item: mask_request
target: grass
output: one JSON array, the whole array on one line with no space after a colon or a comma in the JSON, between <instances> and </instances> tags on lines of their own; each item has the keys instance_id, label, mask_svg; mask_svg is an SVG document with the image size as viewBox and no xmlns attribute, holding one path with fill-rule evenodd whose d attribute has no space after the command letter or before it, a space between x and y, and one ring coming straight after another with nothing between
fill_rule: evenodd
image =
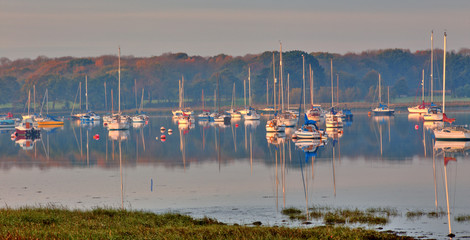
<instances>
[{"instance_id":1,"label":"grass","mask_svg":"<svg viewBox=\"0 0 470 240\"><path fill-rule=\"evenodd\" d=\"M324 223L329 225L340 224L354 224L356 223L372 225L386 225L389 221L388 217L398 215L397 211L393 209L378 208L374 209L367 209L366 211L362 211L358 209L332 209L328 207L324 207L314 206L315 207L309 208L308 217L314 219L323 219ZM292 220L307 220L307 214L301 212L301 210L293 208L286 208L281 211L281 213L288 216Z\"/></svg>"},{"instance_id":2,"label":"grass","mask_svg":"<svg viewBox=\"0 0 470 240\"><path fill-rule=\"evenodd\" d=\"M462 215L455 217L455 220L458 222L470 222L470 215Z\"/></svg>"},{"instance_id":3,"label":"grass","mask_svg":"<svg viewBox=\"0 0 470 240\"><path fill-rule=\"evenodd\" d=\"M61 208L45 207L41 208L0 209L0 236L4 239L413 239L409 237L397 236L396 234L381 232L359 228L354 229L341 226L324 226L309 228L299 228L227 225L210 218L196 219L183 215L174 213L156 214L147 212L107 209L96 209L89 211L69 210Z\"/></svg>"}]
</instances>

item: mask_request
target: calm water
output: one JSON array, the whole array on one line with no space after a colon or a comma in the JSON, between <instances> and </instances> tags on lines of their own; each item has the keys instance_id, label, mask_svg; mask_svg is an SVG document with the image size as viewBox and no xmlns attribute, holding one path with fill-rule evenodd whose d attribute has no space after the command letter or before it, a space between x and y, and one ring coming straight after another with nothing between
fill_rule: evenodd
<instances>
[{"instance_id":1,"label":"calm water","mask_svg":"<svg viewBox=\"0 0 470 240\"><path fill-rule=\"evenodd\" d=\"M304 143L304 149L311 148L311 153L306 153L287 136L267 136L264 127L267 118L248 124L241 121L225 126L197 123L189 128L179 128L170 117L152 117L148 125L136 126L128 131L110 133L100 125L84 125L67 121L63 128L42 131L42 138L29 147L23 146L10 139L11 130L0 133L0 201L4 207L36 206L53 204L70 208L89 209L95 207L113 207L161 212L176 211L198 217L209 216L228 223L249 224L258 220L264 224L298 226L298 222L282 221L288 219L279 212L285 207L305 208L309 205L366 209L372 207L396 208L401 215L393 218L383 229L404 232L408 235L444 238L450 232L447 214L437 218L424 217L412 219L406 217L406 211L447 211L445 176L447 180L452 231L457 237L470 236L470 224L455 222L454 217L470 213L470 161L467 150L470 143L433 143L431 125L425 125L417 118L411 118L406 114L379 118L356 114L353 121L339 134L323 143ZM458 124L470 124L470 115L465 113L452 113ZM165 132L166 141L161 142L161 126L173 130L172 136ZM444 155L457 159L444 165ZM100 140L93 139L97 133Z\"/></svg>"}]
</instances>

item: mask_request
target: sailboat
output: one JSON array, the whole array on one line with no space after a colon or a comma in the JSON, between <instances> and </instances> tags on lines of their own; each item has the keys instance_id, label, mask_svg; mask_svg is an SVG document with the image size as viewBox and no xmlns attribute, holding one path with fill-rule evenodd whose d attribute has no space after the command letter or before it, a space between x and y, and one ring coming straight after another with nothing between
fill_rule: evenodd
<instances>
[{"instance_id":1,"label":"sailboat","mask_svg":"<svg viewBox=\"0 0 470 240\"><path fill-rule=\"evenodd\" d=\"M45 94L44 98L46 99L46 117L44 117L40 120L37 121L39 127L45 127L60 126L64 125L64 122L57 119L52 116L48 115L48 91L47 88ZM41 107L41 111L42 113L42 109Z\"/></svg>"},{"instance_id":2,"label":"sailboat","mask_svg":"<svg viewBox=\"0 0 470 240\"><path fill-rule=\"evenodd\" d=\"M280 43L280 70L279 68L280 87L279 89L281 101L281 110L278 115L277 117L281 123L282 124L286 126L284 127L293 127L296 125L297 121L297 117L296 115L284 110L284 89L283 72L282 51L282 43Z\"/></svg>"},{"instance_id":3,"label":"sailboat","mask_svg":"<svg viewBox=\"0 0 470 240\"><path fill-rule=\"evenodd\" d=\"M378 94L379 102L379 106L373 109L372 111L374 114L375 115L393 115L394 113L394 109L390 109L388 106L389 104L387 105L383 104L381 98L382 93L381 90L381 74L379 74L379 86L378 90L379 90Z\"/></svg>"},{"instance_id":4,"label":"sailboat","mask_svg":"<svg viewBox=\"0 0 470 240\"><path fill-rule=\"evenodd\" d=\"M330 61L331 89L331 94L332 98L331 109L325 116L326 116L325 123L326 121L326 128L342 128L343 126L342 116L339 112L335 111L334 104L334 100L333 75L333 67L332 58Z\"/></svg>"},{"instance_id":5,"label":"sailboat","mask_svg":"<svg viewBox=\"0 0 470 240\"><path fill-rule=\"evenodd\" d=\"M323 130L319 129L317 125L316 126L316 121L312 120L308 120L307 114L305 114L304 119L305 117L305 121L301 128L295 131L293 135L292 136L293 140L294 138L305 139L322 139L327 138L328 134Z\"/></svg>"},{"instance_id":6,"label":"sailboat","mask_svg":"<svg viewBox=\"0 0 470 240\"><path fill-rule=\"evenodd\" d=\"M305 110L306 113L309 120L319 121L321 119L320 118L324 117L324 111L321 106L322 105L317 104L314 104L313 95L313 72L311 68L311 66L309 63L309 75L310 89L310 102L311 106L310 108ZM304 106L305 104L305 74L303 74L304 88ZM305 67L305 63L303 65L304 69ZM302 71L305 72L305 71L306 70Z\"/></svg>"},{"instance_id":7,"label":"sailboat","mask_svg":"<svg viewBox=\"0 0 470 240\"><path fill-rule=\"evenodd\" d=\"M140 106L137 115L132 117L132 122L136 122L141 123L148 121L149 118L150 117L143 113L143 103L144 89L142 89L142 93Z\"/></svg>"},{"instance_id":8,"label":"sailboat","mask_svg":"<svg viewBox=\"0 0 470 240\"><path fill-rule=\"evenodd\" d=\"M201 112L198 116L199 121L209 121L211 120L210 111L205 109L204 92L202 89L201 101L202 99L202 114Z\"/></svg>"},{"instance_id":9,"label":"sailboat","mask_svg":"<svg viewBox=\"0 0 470 240\"><path fill-rule=\"evenodd\" d=\"M120 105L120 77L121 73L120 54L120 46L118 49L118 113L115 115L113 115L113 120L106 126L108 126L108 130L112 131L117 130L128 130L129 128L129 122L122 115Z\"/></svg>"},{"instance_id":10,"label":"sailboat","mask_svg":"<svg viewBox=\"0 0 470 240\"><path fill-rule=\"evenodd\" d=\"M433 30L431 33L431 47L430 70L430 74L431 80L430 78L431 88L431 103L425 103L424 98L424 69L423 69L421 86L422 84L422 104L412 107L408 107L408 110L410 114L424 114L428 113L431 108L436 107L433 103L433 80L434 82L433 75L433 60L434 56L433 51Z\"/></svg>"},{"instance_id":11,"label":"sailboat","mask_svg":"<svg viewBox=\"0 0 470 240\"><path fill-rule=\"evenodd\" d=\"M245 119L246 120L258 120L260 119L260 115L256 112L256 110L252 108L252 104L251 87L251 68L249 68L248 83L249 81L249 108L244 110L246 111L246 113L244 117Z\"/></svg>"},{"instance_id":12,"label":"sailboat","mask_svg":"<svg viewBox=\"0 0 470 240\"><path fill-rule=\"evenodd\" d=\"M85 94L86 100L86 114L84 114L81 118L80 116L80 121L85 123L88 122L100 121L101 119L101 117L95 113L91 111L89 111L88 106L88 97L87 78L87 74L86 76L85 82L86 90Z\"/></svg>"},{"instance_id":13,"label":"sailboat","mask_svg":"<svg viewBox=\"0 0 470 240\"><path fill-rule=\"evenodd\" d=\"M242 118L242 114L238 111L235 108L234 110L235 94L235 83L233 83L232 99L231 108L228 112L229 113L230 113L232 119L240 119Z\"/></svg>"},{"instance_id":14,"label":"sailboat","mask_svg":"<svg viewBox=\"0 0 470 240\"><path fill-rule=\"evenodd\" d=\"M77 99L77 96L79 96L79 107L81 112L81 82L79 82L79 88L78 86L76 97L75 97L73 105L71 114L71 118L74 120L80 120L80 118L86 113L82 113L82 112L74 114L75 103Z\"/></svg>"},{"instance_id":15,"label":"sailboat","mask_svg":"<svg viewBox=\"0 0 470 240\"><path fill-rule=\"evenodd\" d=\"M266 129L268 142L274 142L274 139L277 139L273 133L280 132L284 133L285 131L286 125L279 119L277 115L278 107L279 104L276 104L276 83L277 81L274 74L275 74L274 67L274 53L273 56L273 69L274 89L274 107L275 115L273 119L267 121L266 125ZM279 101L281 96L278 96ZM282 65L282 60L281 62L281 67ZM273 141L270 140L273 139Z\"/></svg>"},{"instance_id":16,"label":"sailboat","mask_svg":"<svg viewBox=\"0 0 470 240\"><path fill-rule=\"evenodd\" d=\"M216 97L217 111L213 116L214 122L219 123L230 124L231 118L230 114L223 112L220 111L220 100L219 81L219 74L217 74L216 79L217 77L216 93Z\"/></svg>"},{"instance_id":17,"label":"sailboat","mask_svg":"<svg viewBox=\"0 0 470 240\"><path fill-rule=\"evenodd\" d=\"M179 82L179 109L172 111L173 117L173 118L177 118L182 115L183 115L183 112L186 115L194 115L194 111L188 108L189 109L185 109L184 100L184 76L182 76L182 78Z\"/></svg>"}]
</instances>

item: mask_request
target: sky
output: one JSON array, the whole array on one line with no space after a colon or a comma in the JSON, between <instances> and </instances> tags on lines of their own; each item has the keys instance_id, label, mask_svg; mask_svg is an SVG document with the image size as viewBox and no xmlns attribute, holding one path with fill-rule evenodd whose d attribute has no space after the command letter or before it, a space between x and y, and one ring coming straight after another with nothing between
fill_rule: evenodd
<instances>
[{"instance_id":1,"label":"sky","mask_svg":"<svg viewBox=\"0 0 470 240\"><path fill-rule=\"evenodd\" d=\"M119 45L123 55L141 57L157 56L166 53L186 52L190 55L211 56L222 54L237 56L260 53L267 51L279 50L279 42L282 41L283 51L298 50L309 52L327 52L344 54L350 52L359 53L363 51L390 48L410 49L412 51L430 49L430 33L434 30L434 47L443 49L443 33L447 32L447 50L458 50L462 48L470 48L470 1L466 0L327 0L230 0L82 0L78 1L64 0L0 0L0 58L5 57L12 60L22 58L35 58L39 56L56 57L68 56L79 57L92 57L104 55L116 55Z\"/></svg>"}]
</instances>

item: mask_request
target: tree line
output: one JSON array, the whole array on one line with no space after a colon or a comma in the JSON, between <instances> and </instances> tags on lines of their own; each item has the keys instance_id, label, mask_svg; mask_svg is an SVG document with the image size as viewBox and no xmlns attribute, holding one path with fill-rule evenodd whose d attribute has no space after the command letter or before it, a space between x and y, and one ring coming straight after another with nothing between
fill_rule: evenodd
<instances>
[{"instance_id":1,"label":"tree line","mask_svg":"<svg viewBox=\"0 0 470 240\"><path fill-rule=\"evenodd\" d=\"M280 52L274 51L235 57L223 54L208 57L190 56L185 53L169 53L158 56L148 57L125 56L121 58L121 106L125 109L132 109L139 105L143 88L146 107L178 107L178 96L179 82L184 76L185 98L186 106L198 106L202 104L201 95L204 90L206 105L212 104L218 76L222 105L231 103L233 84L238 105L243 105L244 89L248 89L248 69L251 69L251 91L254 104L273 104L274 79L277 79L277 90L279 86ZM313 76L314 103L327 103L331 101L330 63L333 62L333 72L334 88L339 90L340 102L369 102L377 100L378 74L382 75L382 86L390 86L390 98L420 96L422 74L423 68L427 96L430 90L430 50L412 52L406 49L386 49L356 53L338 54L323 52L308 53L301 51L290 51L283 53L283 85L287 92L287 80L289 79L291 103L298 103L304 74L306 81L307 99L310 99L310 68ZM118 55L106 55L97 57L79 58L69 57L51 58L40 56L35 59L23 59L11 60L0 57L0 104L12 104L16 110L23 108L28 96L28 92L36 88L36 101L39 102L47 88L49 93L49 100L63 109L71 109L78 90L79 83L82 82L82 102L84 102L85 75L88 79L88 96L90 109L110 111L112 100L117 105L118 75ZM454 97L470 97L470 87L470 49L463 49L457 52L447 52L446 87ZM442 89L442 63L443 51L437 48L434 52L434 90ZM303 73L303 64L302 55L305 59L305 73ZM115 98L111 100L111 88Z\"/></svg>"}]
</instances>

